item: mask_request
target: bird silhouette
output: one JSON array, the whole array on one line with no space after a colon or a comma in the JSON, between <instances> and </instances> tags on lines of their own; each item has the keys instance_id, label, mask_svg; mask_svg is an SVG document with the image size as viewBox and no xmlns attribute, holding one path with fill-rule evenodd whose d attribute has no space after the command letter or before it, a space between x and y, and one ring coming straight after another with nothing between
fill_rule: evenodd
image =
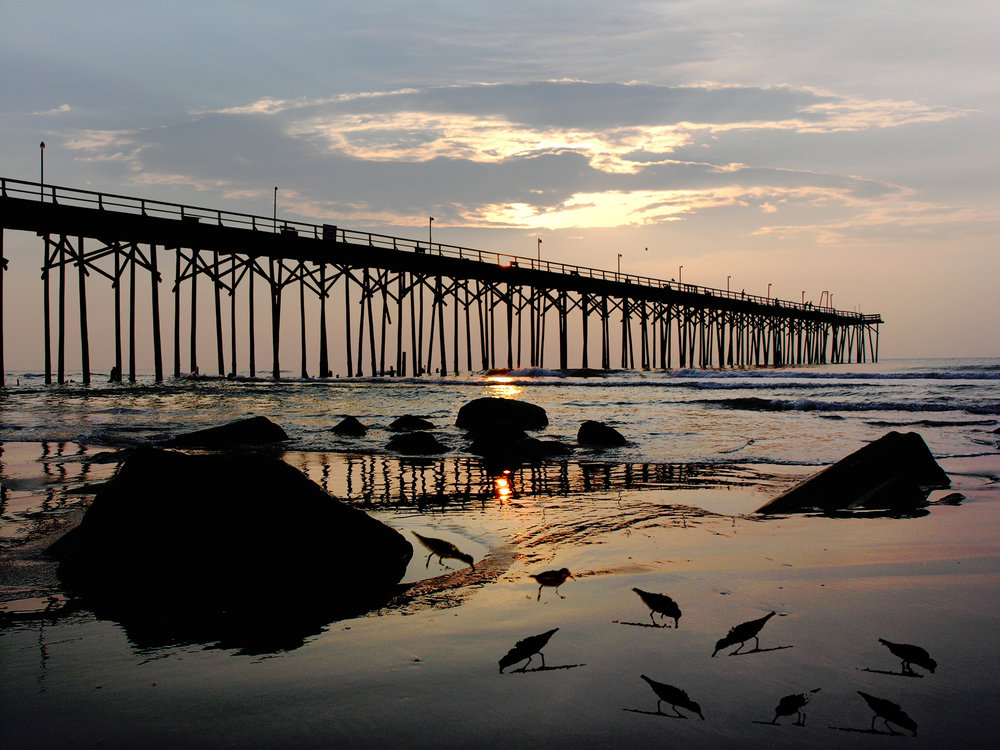
<instances>
[{"instance_id":1,"label":"bird silhouette","mask_svg":"<svg viewBox=\"0 0 1000 750\"><path fill-rule=\"evenodd\" d=\"M674 686L658 682L643 674L640 678L648 683L658 698L657 712L662 714L661 705L664 701L670 704L678 718L688 718L678 711L678 706L699 716L704 721L704 717L699 704L689 698L688 694L683 690Z\"/></svg>"},{"instance_id":2,"label":"bird silhouette","mask_svg":"<svg viewBox=\"0 0 1000 750\"><path fill-rule=\"evenodd\" d=\"M802 710L811 699L811 695L820 691L819 687L807 693L800 693L787 695L781 698L778 705L775 709L775 714L774 719L769 723L776 724L779 716L790 716L797 713L797 721L793 724L804 727L805 715Z\"/></svg>"},{"instance_id":3,"label":"bird silhouette","mask_svg":"<svg viewBox=\"0 0 1000 750\"><path fill-rule=\"evenodd\" d=\"M759 633L768 620L776 614L773 610L771 613L760 618L742 623L731 628L726 636L719 640L712 655L714 657L720 650L737 643L741 644L731 655L739 653L746 641L752 638L757 642L755 648L759 650Z\"/></svg>"},{"instance_id":4,"label":"bird silhouette","mask_svg":"<svg viewBox=\"0 0 1000 750\"><path fill-rule=\"evenodd\" d=\"M926 650L918 646L909 644L895 643L879 637L878 641L888 648L891 653L902 660L901 670L905 673L914 673L911 664L916 664L932 673L936 670L937 662L931 658Z\"/></svg>"},{"instance_id":5,"label":"bird silhouette","mask_svg":"<svg viewBox=\"0 0 1000 750\"><path fill-rule=\"evenodd\" d=\"M475 569L473 557L460 551L454 544L445 540L421 535L414 530L413 533L424 547L430 551L425 567L428 566L431 558L436 554L443 565L445 558L453 558L464 562L471 566L473 570Z\"/></svg>"},{"instance_id":6,"label":"bird silhouette","mask_svg":"<svg viewBox=\"0 0 1000 750\"><path fill-rule=\"evenodd\" d=\"M545 647L552 636L559 629L556 628L543 633L527 637L517 642L499 662L499 670L502 674L505 668L523 660L528 659L523 668L524 670L531 661L533 655L537 654L541 657L543 668L545 664L544 655L541 650Z\"/></svg>"},{"instance_id":7,"label":"bird silhouette","mask_svg":"<svg viewBox=\"0 0 1000 750\"><path fill-rule=\"evenodd\" d=\"M669 617L675 619L675 628L679 626L679 619L682 614L680 608L672 598L665 594L649 592L633 587L633 590L650 609L650 614L651 620L655 626L654 613L658 613L666 618Z\"/></svg>"},{"instance_id":8,"label":"bird silhouette","mask_svg":"<svg viewBox=\"0 0 1000 750\"><path fill-rule=\"evenodd\" d=\"M917 736L917 724L903 711L899 705L887 699L876 697L858 690L857 692L874 712L871 728L875 732L875 722L878 717L882 717L885 721L887 730L892 734L896 734L889 725L891 723L908 730L912 732L913 736Z\"/></svg>"},{"instance_id":9,"label":"bird silhouette","mask_svg":"<svg viewBox=\"0 0 1000 750\"><path fill-rule=\"evenodd\" d=\"M565 568L546 571L536 574L530 574L529 577L533 578L539 585L538 595L536 601L540 600L541 591L543 587L554 587L557 594L561 598L565 598L558 591L559 587L564 583L567 578L573 578L571 572Z\"/></svg>"}]
</instances>

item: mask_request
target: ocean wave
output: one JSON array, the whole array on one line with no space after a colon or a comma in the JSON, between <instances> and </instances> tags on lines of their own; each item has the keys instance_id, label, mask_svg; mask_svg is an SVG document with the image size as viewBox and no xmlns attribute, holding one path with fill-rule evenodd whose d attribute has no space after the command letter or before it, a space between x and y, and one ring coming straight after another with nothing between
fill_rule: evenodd
<instances>
[{"instance_id":1,"label":"ocean wave","mask_svg":"<svg viewBox=\"0 0 1000 750\"><path fill-rule=\"evenodd\" d=\"M728 370L707 370L689 369L668 371L670 376L676 378L711 379L754 379L777 380L858 380L862 381L923 380L1000 380L1000 368L989 366L978 368L966 368L958 367L953 370L939 370L924 372L825 372L773 369L749 370L738 369Z\"/></svg>"},{"instance_id":2,"label":"ocean wave","mask_svg":"<svg viewBox=\"0 0 1000 750\"><path fill-rule=\"evenodd\" d=\"M983 404L979 403L951 404L923 402L877 401L837 402L810 399L770 399L755 397L743 397L728 399L701 399L694 402L702 405L741 410L782 412L789 411L852 412L885 411L920 412L963 412L973 414L1000 414L1000 404Z\"/></svg>"}]
</instances>

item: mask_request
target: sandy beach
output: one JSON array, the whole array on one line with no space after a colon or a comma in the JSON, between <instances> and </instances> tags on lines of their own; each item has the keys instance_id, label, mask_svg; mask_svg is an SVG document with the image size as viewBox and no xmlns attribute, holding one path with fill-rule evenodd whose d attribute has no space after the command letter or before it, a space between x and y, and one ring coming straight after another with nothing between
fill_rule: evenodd
<instances>
[{"instance_id":1,"label":"sandy beach","mask_svg":"<svg viewBox=\"0 0 1000 750\"><path fill-rule=\"evenodd\" d=\"M511 495L440 497L437 506L361 499L357 504L408 536L412 530L452 541L477 560L475 571L454 560L430 560L418 544L404 581L414 585L389 605L365 616L330 623L292 649L252 654L213 643L136 644L116 623L98 619L84 607L62 616L27 617L23 611L59 592L53 565L39 556L46 543L78 520L90 486L110 476L114 463L39 462L39 444L5 443L6 507L45 503L44 520L7 548L2 581L8 621L1 632L0 728L4 747L588 747L881 747L896 740L913 747L988 747L999 734L1000 673L992 642L999 629L1000 544L997 540L1000 460L990 457L943 459L954 486L931 497L961 492L961 505L931 505L927 514L909 518L788 516L765 519L751 512L809 472L805 467L736 467L692 481L639 480L584 492L520 493L532 470L510 475ZM349 475L346 456L286 452L282 458L337 494ZM898 703L918 725L918 736L891 736L858 694L860 690ZM924 646L939 664L935 673L903 674L900 661L878 642L878 638ZM683 610L678 627L656 627L632 587L669 594ZM777 612L743 654L711 653L731 626ZM704 720L682 709L678 719L639 677L643 674L682 689L701 706ZM557 628L540 658L499 671L498 662L517 640ZM794 714L770 724L781 696L814 690L803 726L793 726ZM575 575L557 590L539 587L529 574L566 567ZM392 460L386 466L396 479L414 468ZM448 458L423 464L445 473Z\"/></svg>"}]
</instances>

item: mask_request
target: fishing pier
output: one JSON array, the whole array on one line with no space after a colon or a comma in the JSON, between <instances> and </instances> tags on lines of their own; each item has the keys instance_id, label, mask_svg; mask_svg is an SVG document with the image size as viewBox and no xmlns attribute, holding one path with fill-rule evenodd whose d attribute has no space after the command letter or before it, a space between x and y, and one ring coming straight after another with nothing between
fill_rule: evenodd
<instances>
[{"instance_id":1,"label":"fishing pier","mask_svg":"<svg viewBox=\"0 0 1000 750\"><path fill-rule=\"evenodd\" d=\"M281 377L282 315L296 318L300 376L331 377L334 351L350 377L447 374L504 368L612 369L731 368L877 361L880 316L488 251L351 230L331 224L313 224L17 180L0 177L0 371L3 375L3 285L9 270L2 246L6 231L31 232L40 237L42 321L45 383L65 382L67 369L67 306L78 304L80 373L87 384L91 378L88 302L96 280L111 292L112 321L101 321L101 332L114 331L114 380L136 381L138 348L150 353L156 381L164 379L166 355L171 354L172 374L202 373L197 336L211 329L204 322L206 304L214 326L215 369L221 377L246 372ZM260 367L258 329L263 321L270 343L267 364ZM164 352L165 325L172 325L171 352Z\"/></svg>"}]
</instances>

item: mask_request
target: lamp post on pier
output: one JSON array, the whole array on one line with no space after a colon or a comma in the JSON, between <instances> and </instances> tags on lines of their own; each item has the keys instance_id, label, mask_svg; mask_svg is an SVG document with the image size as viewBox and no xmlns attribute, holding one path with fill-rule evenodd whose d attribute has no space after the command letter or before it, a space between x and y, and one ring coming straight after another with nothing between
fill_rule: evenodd
<instances>
[{"instance_id":1,"label":"lamp post on pier","mask_svg":"<svg viewBox=\"0 0 1000 750\"><path fill-rule=\"evenodd\" d=\"M682 275L683 265L679 265L678 276L678 284L682 284Z\"/></svg>"},{"instance_id":2,"label":"lamp post on pier","mask_svg":"<svg viewBox=\"0 0 1000 750\"><path fill-rule=\"evenodd\" d=\"M767 299L770 299L770 294L772 285L773 284L769 282L768 284L767 291Z\"/></svg>"},{"instance_id":3,"label":"lamp post on pier","mask_svg":"<svg viewBox=\"0 0 1000 750\"><path fill-rule=\"evenodd\" d=\"M44 153L46 146L45 142L41 140L40 145L40 197L43 202L44 200Z\"/></svg>"},{"instance_id":4,"label":"lamp post on pier","mask_svg":"<svg viewBox=\"0 0 1000 750\"><path fill-rule=\"evenodd\" d=\"M618 280L620 276L621 272L621 263L622 253L619 252L617 255L617 273L616 280Z\"/></svg>"},{"instance_id":5,"label":"lamp post on pier","mask_svg":"<svg viewBox=\"0 0 1000 750\"><path fill-rule=\"evenodd\" d=\"M731 275L727 275L727 295L730 291L730 285Z\"/></svg>"},{"instance_id":6,"label":"lamp post on pier","mask_svg":"<svg viewBox=\"0 0 1000 750\"><path fill-rule=\"evenodd\" d=\"M537 238L536 251L536 257L540 265L540 248L542 243L542 239L541 238Z\"/></svg>"},{"instance_id":7,"label":"lamp post on pier","mask_svg":"<svg viewBox=\"0 0 1000 750\"><path fill-rule=\"evenodd\" d=\"M432 228L434 217L428 217L428 252L431 253L432 241Z\"/></svg>"}]
</instances>

